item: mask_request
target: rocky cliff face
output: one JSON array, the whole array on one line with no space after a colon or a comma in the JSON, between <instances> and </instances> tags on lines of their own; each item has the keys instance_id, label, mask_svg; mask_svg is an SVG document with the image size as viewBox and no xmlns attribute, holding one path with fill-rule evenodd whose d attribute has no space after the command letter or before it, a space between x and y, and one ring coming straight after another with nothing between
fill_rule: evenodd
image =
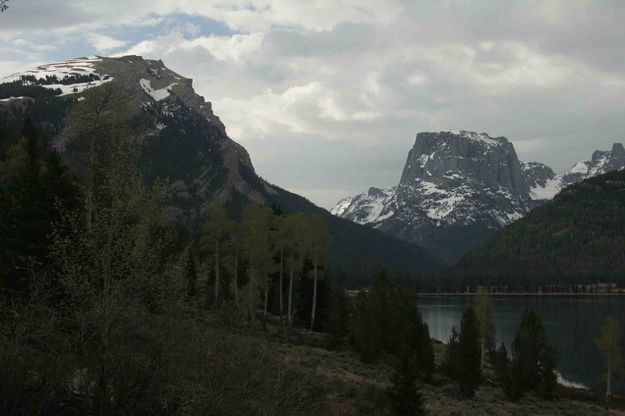
<instances>
[{"instance_id":1,"label":"rocky cliff face","mask_svg":"<svg viewBox=\"0 0 625 416\"><path fill-rule=\"evenodd\" d=\"M460 131L446 131L435 133L419 133L409 154L398 186L378 193L373 187L367 193L356 196L342 210L341 216L363 224L367 224L405 240L425 246L450 263L464 253L468 247L476 246L502 227L526 214L530 207L528 189L513 145L504 137L493 138L484 133Z\"/></svg>"},{"instance_id":2,"label":"rocky cliff face","mask_svg":"<svg viewBox=\"0 0 625 416\"><path fill-rule=\"evenodd\" d=\"M340 217L371 226L407 241L427 247L449 263L454 261L505 226L524 216L533 208L552 198L565 186L604 172L624 168L625 162L623 147L618 143L608 152L596 151L590 161L580 162L564 175L557 175L546 165L535 162L519 162L513 145L504 137L493 138L484 133L461 131L418 133L413 147L410 151L398 186L382 190L371 188L368 192L342 200L332 212Z\"/></svg>"}]
</instances>

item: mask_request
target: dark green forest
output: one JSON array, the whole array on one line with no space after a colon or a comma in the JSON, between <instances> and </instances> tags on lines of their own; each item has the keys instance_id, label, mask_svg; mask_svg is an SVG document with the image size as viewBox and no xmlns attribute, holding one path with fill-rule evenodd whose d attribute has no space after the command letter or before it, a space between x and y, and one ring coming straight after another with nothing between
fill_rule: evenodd
<instances>
[{"instance_id":1,"label":"dark green forest","mask_svg":"<svg viewBox=\"0 0 625 416\"><path fill-rule=\"evenodd\" d=\"M479 248L463 258L445 274L442 283L449 287L463 288L468 286L491 285L519 290L535 290L539 287L559 286L571 291L577 291L577 285L591 285L599 282L615 284L619 287L625 287L625 171L621 170L594 177L564 189L553 200L531 211L529 215L509 225Z\"/></svg>"}]
</instances>

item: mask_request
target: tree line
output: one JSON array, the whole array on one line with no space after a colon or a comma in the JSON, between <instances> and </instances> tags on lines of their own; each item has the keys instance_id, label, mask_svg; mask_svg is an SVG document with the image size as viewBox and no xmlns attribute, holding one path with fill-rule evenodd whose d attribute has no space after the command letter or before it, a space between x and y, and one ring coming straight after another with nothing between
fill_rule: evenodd
<instances>
[{"instance_id":1,"label":"tree line","mask_svg":"<svg viewBox=\"0 0 625 416\"><path fill-rule=\"evenodd\" d=\"M280 320L291 326L293 322L293 301L295 285L300 278L311 278L313 291L310 313L309 329L314 330L316 319L318 281L325 276L324 266L331 242L331 237L320 214L305 215L301 213L284 215L278 207L272 208L249 203L244 209L241 221L237 222L229 217L223 205L215 204L209 208L206 219L201 228L197 244L198 258L205 266L212 282L212 302L216 307L224 300L231 299L237 308L243 308L249 320L255 320L257 308L262 307L264 315L268 313L272 285L277 287L278 299L273 299L278 306ZM310 270L305 270L306 261L311 264ZM194 290L195 282L190 282L190 290ZM242 269L245 273L242 280Z\"/></svg>"}]
</instances>

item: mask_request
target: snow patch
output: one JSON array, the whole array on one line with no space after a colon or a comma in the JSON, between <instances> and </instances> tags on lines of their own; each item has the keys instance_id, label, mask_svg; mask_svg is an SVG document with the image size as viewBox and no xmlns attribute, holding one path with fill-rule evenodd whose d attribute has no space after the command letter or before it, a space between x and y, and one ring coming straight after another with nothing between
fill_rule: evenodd
<instances>
[{"instance_id":1,"label":"snow patch","mask_svg":"<svg viewBox=\"0 0 625 416\"><path fill-rule=\"evenodd\" d=\"M175 82L164 88L160 89L153 89L149 80L141 78L140 84L144 92L152 97L156 101L160 101L165 99L171 95L170 89L175 85L178 85Z\"/></svg>"},{"instance_id":2,"label":"snow patch","mask_svg":"<svg viewBox=\"0 0 625 416\"><path fill-rule=\"evenodd\" d=\"M348 197L341 199L330 211L331 214L340 217L349 207L353 199L353 197Z\"/></svg>"},{"instance_id":3,"label":"snow patch","mask_svg":"<svg viewBox=\"0 0 625 416\"><path fill-rule=\"evenodd\" d=\"M0 83L5 83L17 81L21 81L26 85L29 81L22 80L24 76L31 76L39 80L44 80L48 77L55 77L60 80L77 75L98 75L100 79L87 82L67 85L63 84L45 84L40 86L50 89L61 89L61 96L79 93L89 88L96 87L114 79L105 74L97 74L94 64L103 60L98 57L83 58L71 59L66 61L38 66L34 69L12 74L2 79Z\"/></svg>"},{"instance_id":4,"label":"snow patch","mask_svg":"<svg viewBox=\"0 0 625 416\"><path fill-rule=\"evenodd\" d=\"M532 200L538 200L551 199L560 191L562 187L562 182L561 184L562 177L558 175L551 179L547 179L544 186L537 185L534 187L530 188L530 196Z\"/></svg>"}]
</instances>

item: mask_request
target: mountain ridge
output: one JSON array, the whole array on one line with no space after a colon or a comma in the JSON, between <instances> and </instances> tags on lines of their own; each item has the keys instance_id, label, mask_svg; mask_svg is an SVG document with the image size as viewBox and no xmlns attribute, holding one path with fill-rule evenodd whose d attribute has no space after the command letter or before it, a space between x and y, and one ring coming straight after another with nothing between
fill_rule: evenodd
<instances>
[{"instance_id":1,"label":"mountain ridge","mask_svg":"<svg viewBox=\"0 0 625 416\"><path fill-rule=\"evenodd\" d=\"M333 216L304 198L269 183L257 175L247 151L227 135L225 126L213 112L211 104L193 90L192 81L168 69L161 60L147 60L133 55L113 58L101 57L78 58L59 63L44 65L26 73L14 74L0 81L0 142L19 131L20 121L27 116L32 117L38 126L48 126L45 136L70 159L72 153L68 115L71 109L85 102L84 91L91 88L97 88L106 83L118 87L127 101L131 112L140 119L144 130L144 150L141 157L141 167L148 179L159 177L168 180L170 201L167 208L173 219L195 228L209 205L219 199L236 215L248 201L269 205L277 204L287 213L302 211L322 213L335 241L329 261L331 268L342 273L353 273L352 279L366 280L382 267L409 277L419 272L439 269L439 261L421 247L403 242L377 231Z\"/></svg>"},{"instance_id":2,"label":"mountain ridge","mask_svg":"<svg viewBox=\"0 0 625 416\"><path fill-rule=\"evenodd\" d=\"M513 143L504 137L491 138L488 134L456 130L445 131L419 133L409 153L398 185L387 189L382 197L370 190L361 194L343 199L330 211L335 215L381 230L404 240L415 242L428 248L451 264L470 250L478 246L500 229L525 215L557 194L563 187L610 169L625 168L625 152L620 144L615 144L612 151L595 151L590 161L579 162L568 172L581 172L556 175L550 167L538 162L519 162Z\"/></svg>"}]
</instances>

